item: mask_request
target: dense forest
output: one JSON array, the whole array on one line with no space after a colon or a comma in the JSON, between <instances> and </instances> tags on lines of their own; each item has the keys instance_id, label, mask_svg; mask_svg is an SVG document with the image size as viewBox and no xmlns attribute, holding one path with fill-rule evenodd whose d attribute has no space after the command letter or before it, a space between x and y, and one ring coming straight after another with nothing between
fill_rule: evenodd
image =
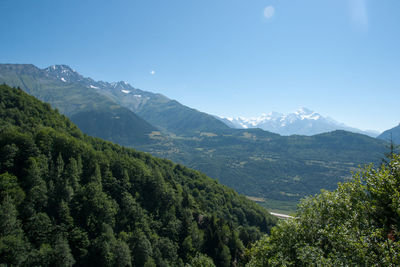
<instances>
[{"instance_id":1,"label":"dense forest","mask_svg":"<svg viewBox=\"0 0 400 267\"><path fill-rule=\"evenodd\" d=\"M214 266L243 266L248 261L244 250L270 230L276 221L268 212L230 189L207 177L203 174L167 160L162 160L141 152L85 135L68 119L46 104L39 101L20 90L1 84L0 94L0 265L19 266Z\"/></svg>"},{"instance_id":2,"label":"dense forest","mask_svg":"<svg viewBox=\"0 0 400 267\"><path fill-rule=\"evenodd\" d=\"M382 165L379 169L374 169L372 165L365 168L362 172L356 173L350 181L339 185L335 192L324 191L320 194L303 200L294 219L283 221L273 228L271 234L263 237L251 250L250 254L251 260L247 267L266 266L400 266L400 155L392 154L388 157L392 160Z\"/></svg>"}]
</instances>

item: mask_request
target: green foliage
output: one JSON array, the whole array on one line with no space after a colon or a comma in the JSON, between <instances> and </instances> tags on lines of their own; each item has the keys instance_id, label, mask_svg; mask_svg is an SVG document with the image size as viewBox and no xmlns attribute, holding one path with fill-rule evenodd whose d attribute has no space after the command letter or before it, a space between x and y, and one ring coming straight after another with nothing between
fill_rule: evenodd
<instances>
[{"instance_id":1,"label":"green foliage","mask_svg":"<svg viewBox=\"0 0 400 267\"><path fill-rule=\"evenodd\" d=\"M18 205L22 202L25 197L25 193L24 192L19 186L18 182L17 177L14 176L7 173L4 173L0 175L0 201L4 201L7 197L11 198L12 202Z\"/></svg>"},{"instance_id":2,"label":"green foliage","mask_svg":"<svg viewBox=\"0 0 400 267\"><path fill-rule=\"evenodd\" d=\"M295 219L281 221L277 226L273 228L271 234L258 241L250 251L251 261L247 266L381 266L399 266L400 262L400 159L400 155L393 155L392 161L387 165L383 165L378 169L373 169L372 166L367 167L361 172L354 175L352 180L342 184L333 192L323 191L318 195L306 199L302 201Z\"/></svg>"},{"instance_id":3,"label":"green foliage","mask_svg":"<svg viewBox=\"0 0 400 267\"><path fill-rule=\"evenodd\" d=\"M215 265L211 258L210 258L203 254L197 254L190 262L190 264L187 264L186 267L215 267Z\"/></svg>"},{"instance_id":4,"label":"green foliage","mask_svg":"<svg viewBox=\"0 0 400 267\"><path fill-rule=\"evenodd\" d=\"M55 243L55 245L53 251L53 260L52 265L55 266L68 267L72 266L75 262L75 259L74 259L72 254L67 240L63 238L58 238Z\"/></svg>"},{"instance_id":5,"label":"green foliage","mask_svg":"<svg viewBox=\"0 0 400 267\"><path fill-rule=\"evenodd\" d=\"M19 265L26 261L29 244L25 239L24 233L21 228L20 220L17 218L18 212L11 198L6 196L0 204L0 258L2 264L13 265Z\"/></svg>"},{"instance_id":6,"label":"green foliage","mask_svg":"<svg viewBox=\"0 0 400 267\"><path fill-rule=\"evenodd\" d=\"M244 249L250 245L252 232L258 237L269 231L276 221L264 209L237 193L200 173L169 161L155 158L150 155L84 135L62 115L18 89L0 85L0 147L9 154L0 156L0 264L39 266L183 266L187 263L226 266L242 266L245 262Z\"/></svg>"}]
</instances>

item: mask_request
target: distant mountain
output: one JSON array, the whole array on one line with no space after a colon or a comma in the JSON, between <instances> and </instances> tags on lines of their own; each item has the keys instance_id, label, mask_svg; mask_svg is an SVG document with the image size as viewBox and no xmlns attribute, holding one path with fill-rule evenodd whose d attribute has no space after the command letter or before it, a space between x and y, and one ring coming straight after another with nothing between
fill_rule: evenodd
<instances>
[{"instance_id":1,"label":"distant mountain","mask_svg":"<svg viewBox=\"0 0 400 267\"><path fill-rule=\"evenodd\" d=\"M381 139L387 141L393 141L393 143L400 145L400 123L399 125L391 129L385 131L376 138Z\"/></svg>"},{"instance_id":2,"label":"distant mountain","mask_svg":"<svg viewBox=\"0 0 400 267\"><path fill-rule=\"evenodd\" d=\"M344 130L368 135L372 137L375 137L380 133L372 131L363 131L355 128L349 127L342 123L340 123L328 117L324 117L318 113L306 108L299 108L296 112L288 114L284 114L276 112L271 112L255 118L249 118L241 117L231 118L217 117L229 127L240 129L257 128L283 135L291 135L295 134L300 135L307 135L309 136L326 132L329 132L337 130Z\"/></svg>"},{"instance_id":3,"label":"distant mountain","mask_svg":"<svg viewBox=\"0 0 400 267\"><path fill-rule=\"evenodd\" d=\"M18 87L41 100L49 103L55 108L72 119L82 131L90 135L98 137L124 145L144 144L151 141L148 135L157 129L128 109L119 105L109 98L99 93L96 89L89 86L85 86L81 83L86 80L78 73L67 66L63 65L50 67L43 70L31 64L0 64L0 83L4 83L11 86Z\"/></svg>"},{"instance_id":4,"label":"distant mountain","mask_svg":"<svg viewBox=\"0 0 400 267\"><path fill-rule=\"evenodd\" d=\"M123 81L110 83L101 81L95 81L90 78L86 78L64 65L56 65L45 69L46 73L50 76L61 81L77 83L88 88L95 90L99 93L104 95L110 98L120 105L129 109L153 125L164 131L177 135L189 135L202 132L227 130L229 128L211 115L201 112L183 105L160 94L144 91L133 87L128 83Z\"/></svg>"}]
</instances>

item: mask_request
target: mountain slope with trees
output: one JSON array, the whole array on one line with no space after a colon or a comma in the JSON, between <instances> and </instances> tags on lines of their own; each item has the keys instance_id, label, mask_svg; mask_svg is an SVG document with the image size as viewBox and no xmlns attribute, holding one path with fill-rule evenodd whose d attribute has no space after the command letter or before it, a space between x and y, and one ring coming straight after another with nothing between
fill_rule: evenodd
<instances>
[{"instance_id":1,"label":"mountain slope with trees","mask_svg":"<svg viewBox=\"0 0 400 267\"><path fill-rule=\"evenodd\" d=\"M244 248L259 238L263 232L267 232L276 221L265 210L226 187L198 172L177 164L85 135L67 118L21 90L0 84L0 263L8 265L75 266L183 266L187 264L200 267L205 264L220 266L240 266L245 263Z\"/></svg>"}]
</instances>

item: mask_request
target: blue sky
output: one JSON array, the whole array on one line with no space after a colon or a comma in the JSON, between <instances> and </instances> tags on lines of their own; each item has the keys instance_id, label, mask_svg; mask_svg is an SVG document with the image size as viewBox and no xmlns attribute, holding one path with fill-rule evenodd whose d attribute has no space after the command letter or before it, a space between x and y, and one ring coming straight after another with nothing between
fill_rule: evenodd
<instances>
[{"instance_id":1,"label":"blue sky","mask_svg":"<svg viewBox=\"0 0 400 267\"><path fill-rule=\"evenodd\" d=\"M167 0L86 1L68 0L0 0L0 63L31 63L42 68L55 64L67 64L82 74L97 80L114 81L124 80L141 89L161 93L186 105L208 113L227 116L256 116L272 111L287 113L304 106L351 126L366 129L383 130L396 126L400 121L400 0L394 0Z\"/></svg>"}]
</instances>

